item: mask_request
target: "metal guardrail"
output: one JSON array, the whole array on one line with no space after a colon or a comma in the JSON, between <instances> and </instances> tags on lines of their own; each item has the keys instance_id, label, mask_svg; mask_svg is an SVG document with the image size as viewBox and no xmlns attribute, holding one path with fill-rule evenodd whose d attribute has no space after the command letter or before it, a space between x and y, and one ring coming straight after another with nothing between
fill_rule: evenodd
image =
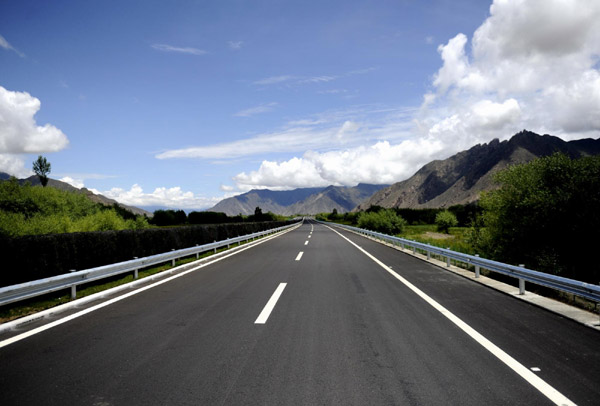
<instances>
[{"instance_id":1,"label":"metal guardrail","mask_svg":"<svg viewBox=\"0 0 600 406\"><path fill-rule=\"evenodd\" d=\"M417 250L425 251L429 260L432 254L439 255L446 258L446 264L449 268L451 259L475 266L475 278L479 277L481 268L513 277L519 279L519 294L525 294L525 282L529 282L579 296L596 302L600 302L600 286L567 278L528 269L522 266L516 266L482 258L476 255L475 256L461 253L402 238L396 237L381 233L340 224L321 222L324 224L332 225L353 231L363 235L371 236L388 242L394 245L398 245L403 249L410 247L415 254Z\"/></svg>"},{"instance_id":2,"label":"metal guardrail","mask_svg":"<svg viewBox=\"0 0 600 406\"><path fill-rule=\"evenodd\" d=\"M78 271L73 271L69 273L0 288L0 306L60 290L71 289L71 297L75 300L77 286L83 284L133 271L135 280L138 276L138 270L154 265L171 261L173 267L177 259L194 255L198 258L200 253L212 251L216 254L217 249L225 246L229 247L233 244L244 242L270 234L276 233L295 226L300 222L272 229L202 245L150 256Z\"/></svg>"}]
</instances>

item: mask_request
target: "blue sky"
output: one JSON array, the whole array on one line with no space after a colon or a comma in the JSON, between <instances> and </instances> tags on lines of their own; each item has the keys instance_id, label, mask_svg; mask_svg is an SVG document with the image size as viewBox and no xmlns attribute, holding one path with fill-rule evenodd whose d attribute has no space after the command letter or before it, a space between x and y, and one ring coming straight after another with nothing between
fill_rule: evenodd
<instances>
[{"instance_id":1,"label":"blue sky","mask_svg":"<svg viewBox=\"0 0 600 406\"><path fill-rule=\"evenodd\" d=\"M298 187L396 182L406 178L432 159L442 159L478 143L507 138L524 128L569 139L600 136L600 2L586 1L402 1L19 1L0 2L0 171L27 177L33 160L41 153L52 163L51 177L89 188L128 204L193 209L209 208L220 199L255 188L288 189Z\"/></svg>"}]
</instances>

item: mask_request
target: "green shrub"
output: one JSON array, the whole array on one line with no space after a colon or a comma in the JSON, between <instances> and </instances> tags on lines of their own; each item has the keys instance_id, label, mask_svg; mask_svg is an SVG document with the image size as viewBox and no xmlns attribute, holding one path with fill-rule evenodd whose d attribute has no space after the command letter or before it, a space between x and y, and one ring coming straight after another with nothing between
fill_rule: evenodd
<instances>
[{"instance_id":1,"label":"green shrub","mask_svg":"<svg viewBox=\"0 0 600 406\"><path fill-rule=\"evenodd\" d=\"M397 215L395 211L391 209L381 209L377 212L364 212L359 214L357 223L358 227L391 235L397 234L402 232L406 222L401 216Z\"/></svg>"},{"instance_id":2,"label":"green shrub","mask_svg":"<svg viewBox=\"0 0 600 406\"><path fill-rule=\"evenodd\" d=\"M455 215L449 211L445 210L438 213L435 218L435 223L437 227L438 231L444 232L445 233L449 233L449 227L455 227L458 225L458 221Z\"/></svg>"}]
</instances>

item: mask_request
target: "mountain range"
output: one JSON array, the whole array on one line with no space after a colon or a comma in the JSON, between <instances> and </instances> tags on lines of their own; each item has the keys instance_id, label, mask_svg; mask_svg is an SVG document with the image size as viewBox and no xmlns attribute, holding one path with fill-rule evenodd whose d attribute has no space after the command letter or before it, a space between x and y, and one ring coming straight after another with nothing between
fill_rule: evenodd
<instances>
[{"instance_id":1,"label":"mountain range","mask_svg":"<svg viewBox=\"0 0 600 406\"><path fill-rule=\"evenodd\" d=\"M315 214L323 212L330 212L335 208L340 214L350 211L378 190L389 185L380 185L360 184L354 187L332 186L317 188L302 188L286 191L274 191L267 189L257 189L223 200L208 211L223 212L230 216L241 214L245 215L254 214L255 208L259 206L264 213L268 211L278 214L286 215L301 214Z\"/></svg>"},{"instance_id":2,"label":"mountain range","mask_svg":"<svg viewBox=\"0 0 600 406\"><path fill-rule=\"evenodd\" d=\"M467 204L478 200L481 192L495 188L493 177L495 173L509 165L525 163L539 157L548 156L556 152L561 152L573 158L600 154L600 139L582 139L567 142L557 137L546 134L542 136L525 130L515 134L511 139L500 142L498 138L486 144L480 144L443 160L435 160L422 167L410 178L382 189L356 207L355 211L363 210L375 205L390 208L441 208L459 204Z\"/></svg>"}]
</instances>

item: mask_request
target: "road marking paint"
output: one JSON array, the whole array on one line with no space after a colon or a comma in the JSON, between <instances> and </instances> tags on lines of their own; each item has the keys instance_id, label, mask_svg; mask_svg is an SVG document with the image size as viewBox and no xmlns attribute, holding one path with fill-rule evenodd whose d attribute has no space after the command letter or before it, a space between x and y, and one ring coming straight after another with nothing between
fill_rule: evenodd
<instances>
[{"instance_id":1,"label":"road marking paint","mask_svg":"<svg viewBox=\"0 0 600 406\"><path fill-rule=\"evenodd\" d=\"M299 261L303 255L303 253L301 250L295 259L297 261Z\"/></svg>"},{"instance_id":2,"label":"road marking paint","mask_svg":"<svg viewBox=\"0 0 600 406\"><path fill-rule=\"evenodd\" d=\"M307 241L305 241L304 245L308 245L308 241L309 243L308 239Z\"/></svg>"},{"instance_id":3,"label":"road marking paint","mask_svg":"<svg viewBox=\"0 0 600 406\"><path fill-rule=\"evenodd\" d=\"M287 284L288 283L280 283L279 285L259 315L254 324L265 324L276 304Z\"/></svg>"},{"instance_id":4,"label":"road marking paint","mask_svg":"<svg viewBox=\"0 0 600 406\"><path fill-rule=\"evenodd\" d=\"M308 238L311 238L311 235L309 234Z\"/></svg>"},{"instance_id":5,"label":"road marking paint","mask_svg":"<svg viewBox=\"0 0 600 406\"><path fill-rule=\"evenodd\" d=\"M504 351L498 347L474 329L421 290L410 282L398 274L375 257L336 230L325 226L336 233L358 249L406 286L452 322L459 328L496 357L554 403L561 406L574 405L576 404L573 402L535 374Z\"/></svg>"},{"instance_id":6,"label":"road marking paint","mask_svg":"<svg viewBox=\"0 0 600 406\"><path fill-rule=\"evenodd\" d=\"M246 247L237 250L231 253L215 259L209 262L206 262L190 269L151 284L114 298L107 301L54 321L52 322L12 337L0 342L0 348L4 347L67 322L107 306L125 299L152 288L163 284L188 274L206 266L210 265L252 248L295 229L293 228L283 232L282 234L274 234Z\"/></svg>"},{"instance_id":7,"label":"road marking paint","mask_svg":"<svg viewBox=\"0 0 600 406\"><path fill-rule=\"evenodd\" d=\"M532 371L536 372L540 372L542 370L538 367L533 367L529 369L533 370Z\"/></svg>"}]
</instances>

